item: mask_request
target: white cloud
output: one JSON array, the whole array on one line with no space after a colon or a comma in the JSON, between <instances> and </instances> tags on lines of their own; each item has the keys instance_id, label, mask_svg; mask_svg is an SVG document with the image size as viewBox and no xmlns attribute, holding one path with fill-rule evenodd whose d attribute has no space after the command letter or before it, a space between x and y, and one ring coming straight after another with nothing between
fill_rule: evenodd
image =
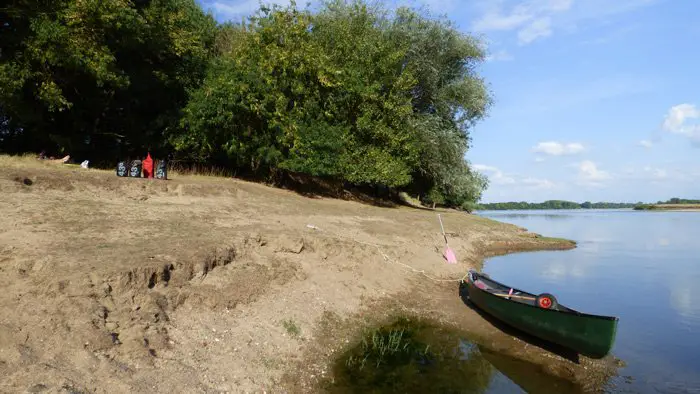
<instances>
[{"instance_id":1,"label":"white cloud","mask_svg":"<svg viewBox=\"0 0 700 394\"><path fill-rule=\"evenodd\" d=\"M473 24L473 29L477 31L487 31L510 30L518 28L533 18L532 12L526 6L523 5L517 6L508 14L503 14L501 9L490 10Z\"/></svg>"},{"instance_id":2,"label":"white cloud","mask_svg":"<svg viewBox=\"0 0 700 394\"><path fill-rule=\"evenodd\" d=\"M586 160L578 163L579 176L580 180L587 184L595 185L599 185L599 182L611 179L611 175L606 171L600 170L595 163L589 160Z\"/></svg>"},{"instance_id":3,"label":"white cloud","mask_svg":"<svg viewBox=\"0 0 700 394\"><path fill-rule=\"evenodd\" d=\"M507 176L499 169L495 167L486 165L474 164L472 167L476 170L482 172L490 174L489 179L491 183L501 185L512 184L516 183L515 179L511 177Z\"/></svg>"},{"instance_id":4,"label":"white cloud","mask_svg":"<svg viewBox=\"0 0 700 394\"><path fill-rule=\"evenodd\" d=\"M542 17L544 18L539 18L533 21L523 28L518 32L518 43L521 45L525 45L530 43L540 38L548 37L552 34L551 23L551 18L547 17Z\"/></svg>"},{"instance_id":5,"label":"white cloud","mask_svg":"<svg viewBox=\"0 0 700 394\"><path fill-rule=\"evenodd\" d=\"M664 169L654 168L650 166L646 166L644 169L645 174L650 178L659 180L668 178L669 176L668 172Z\"/></svg>"},{"instance_id":6,"label":"white cloud","mask_svg":"<svg viewBox=\"0 0 700 394\"><path fill-rule=\"evenodd\" d=\"M517 31L519 45L525 45L553 34L554 30L574 31L582 21L589 21L593 23L599 23L603 18L632 11L641 7L655 3L658 0L588 0L575 2L571 0L486 0L482 3L482 15L472 23L473 30L481 32L492 31Z\"/></svg>"},{"instance_id":7,"label":"white cloud","mask_svg":"<svg viewBox=\"0 0 700 394\"><path fill-rule=\"evenodd\" d=\"M551 181L546 179L530 178L526 178L521 181L525 185L534 187L540 189L550 189L556 187L555 183Z\"/></svg>"},{"instance_id":8,"label":"white cloud","mask_svg":"<svg viewBox=\"0 0 700 394\"><path fill-rule=\"evenodd\" d=\"M548 141L544 142L539 142L536 146L532 148L533 152L546 154L547 155L557 156L568 155L572 155L580 153L585 151L585 147L580 143L576 142L572 143L564 143L553 141Z\"/></svg>"},{"instance_id":9,"label":"white cloud","mask_svg":"<svg viewBox=\"0 0 700 394\"><path fill-rule=\"evenodd\" d=\"M543 157L536 157L535 160L535 162L539 162L537 163L544 162L546 159Z\"/></svg>"},{"instance_id":10,"label":"white cloud","mask_svg":"<svg viewBox=\"0 0 700 394\"><path fill-rule=\"evenodd\" d=\"M662 125L662 129L668 132L685 136L689 138L694 145L700 146L700 123L692 121L700 118L700 111L695 105L684 103L670 108L666 116Z\"/></svg>"},{"instance_id":11,"label":"white cloud","mask_svg":"<svg viewBox=\"0 0 700 394\"><path fill-rule=\"evenodd\" d=\"M681 132L687 119L694 119L700 117L700 112L693 104L680 104L671 108L665 118L663 125L664 130L672 132Z\"/></svg>"},{"instance_id":12,"label":"white cloud","mask_svg":"<svg viewBox=\"0 0 700 394\"><path fill-rule=\"evenodd\" d=\"M487 56L485 60L488 61L510 61L514 59L514 57L510 53L505 50L501 50L493 54Z\"/></svg>"},{"instance_id":13,"label":"white cloud","mask_svg":"<svg viewBox=\"0 0 700 394\"><path fill-rule=\"evenodd\" d=\"M638 145L642 146L646 148L650 148L653 147L653 143L651 141L647 140L642 140L638 142Z\"/></svg>"},{"instance_id":14,"label":"white cloud","mask_svg":"<svg viewBox=\"0 0 700 394\"><path fill-rule=\"evenodd\" d=\"M557 185L551 180L528 177L518 180L517 181L514 175L506 174L497 167L486 165L476 164L472 166L475 170L486 173L491 183L495 185L517 185L534 189L549 189L553 188Z\"/></svg>"},{"instance_id":15,"label":"white cloud","mask_svg":"<svg viewBox=\"0 0 700 394\"><path fill-rule=\"evenodd\" d=\"M528 44L537 40L548 36L552 34L551 23L551 15L565 11L569 9L574 2L571 0L550 0L548 1L525 1L515 5L508 10L503 7L501 3L493 3L483 16L474 22L473 29L477 31L503 31L518 30L518 42L522 45Z\"/></svg>"}]
</instances>

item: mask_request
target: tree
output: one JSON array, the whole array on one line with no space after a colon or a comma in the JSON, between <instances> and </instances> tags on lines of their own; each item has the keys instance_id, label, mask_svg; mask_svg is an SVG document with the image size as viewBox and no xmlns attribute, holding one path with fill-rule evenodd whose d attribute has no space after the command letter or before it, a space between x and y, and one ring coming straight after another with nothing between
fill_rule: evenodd
<instances>
[{"instance_id":1,"label":"tree","mask_svg":"<svg viewBox=\"0 0 700 394\"><path fill-rule=\"evenodd\" d=\"M448 20L432 18L428 15L421 15L410 9L403 7L397 10L396 16L390 23L389 33L394 41L408 48L404 60L404 67L415 76L416 82L412 90L414 114L413 127L418 134L420 150L420 160L413 175L415 180L413 186L414 190L431 190L436 187L444 197L449 205L459 206L468 201L476 202L480 199L481 193L488 185L487 178L470 168L465 156L470 144L469 128L484 117L492 102L483 80L474 71L475 65L484 60L485 53L480 42L473 37L462 34Z\"/></svg>"},{"instance_id":2,"label":"tree","mask_svg":"<svg viewBox=\"0 0 700 394\"><path fill-rule=\"evenodd\" d=\"M162 0L132 2L124 0L73 0L35 1L26 0L13 2L0 10L2 42L0 48L0 112L7 125L3 139L3 150L17 152L46 149L65 150L76 156L94 161L113 159L121 153L141 153L149 146L163 146L162 133L177 124L180 107L186 102L188 89L196 87L200 82L210 55L215 23L211 15L205 15L194 0Z\"/></svg>"},{"instance_id":3,"label":"tree","mask_svg":"<svg viewBox=\"0 0 700 394\"><path fill-rule=\"evenodd\" d=\"M294 3L287 7L263 8L244 25L222 29L217 40L222 56L212 61L206 79L185 108L180 130L170 139L180 153L204 160L229 160L237 166L259 174L297 172L339 179L347 182L403 189L423 194L430 191L435 199L453 207L478 200L488 183L484 176L472 170L464 157L469 145L468 127L484 116L490 100L483 83L473 72L473 66L483 59L483 52L475 40L460 33L447 22L434 20L404 8L399 9L393 17L379 8L372 8L362 2L329 1L324 3L317 13L297 9Z\"/></svg>"}]
</instances>

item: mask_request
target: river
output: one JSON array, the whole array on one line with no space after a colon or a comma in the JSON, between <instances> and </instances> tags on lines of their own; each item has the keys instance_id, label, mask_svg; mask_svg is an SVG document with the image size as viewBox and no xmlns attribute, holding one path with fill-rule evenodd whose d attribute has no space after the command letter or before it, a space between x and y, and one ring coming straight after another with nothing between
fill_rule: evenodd
<instances>
[{"instance_id":1,"label":"river","mask_svg":"<svg viewBox=\"0 0 700 394\"><path fill-rule=\"evenodd\" d=\"M659 393L700 393L700 212L644 212L629 210L579 210L551 211L481 211L478 215L521 226L546 236L573 239L579 244L571 251L518 253L486 260L483 270L496 280L533 293L552 292L560 303L584 312L620 317L617 338L612 353L626 363L610 388L610 392Z\"/></svg>"}]
</instances>

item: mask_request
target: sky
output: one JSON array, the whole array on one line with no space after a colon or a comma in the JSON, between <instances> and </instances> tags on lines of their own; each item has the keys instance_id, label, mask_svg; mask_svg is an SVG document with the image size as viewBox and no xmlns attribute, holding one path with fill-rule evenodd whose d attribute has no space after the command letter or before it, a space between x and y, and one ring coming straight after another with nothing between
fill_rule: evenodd
<instances>
[{"instance_id":1,"label":"sky","mask_svg":"<svg viewBox=\"0 0 700 394\"><path fill-rule=\"evenodd\" d=\"M695 22L700 10L699 0L394 0L388 6L403 5L428 8L433 14L446 15L464 33L480 37L487 45L488 59L476 70L487 83L495 101L487 116L471 130L472 146L465 158L489 179L489 187L484 193L483 202L516 201L536 202L553 199L578 201L653 202L674 197L700 199L700 53L697 49L700 38L700 24ZM211 10L219 21L240 19L258 9L259 0L199 0L205 9ZM265 0L283 4L285 0Z\"/></svg>"}]
</instances>

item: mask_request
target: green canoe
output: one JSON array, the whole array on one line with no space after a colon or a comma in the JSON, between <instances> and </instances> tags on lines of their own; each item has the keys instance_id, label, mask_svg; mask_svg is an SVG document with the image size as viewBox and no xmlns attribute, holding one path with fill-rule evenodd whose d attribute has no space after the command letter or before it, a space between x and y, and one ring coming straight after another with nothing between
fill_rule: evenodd
<instances>
[{"instance_id":1,"label":"green canoe","mask_svg":"<svg viewBox=\"0 0 700 394\"><path fill-rule=\"evenodd\" d=\"M543 340L560 345L592 358L602 358L610 352L615 339L618 321L618 317L585 314L558 304L555 297L546 293L536 295L515 289L493 280L486 276L470 270L465 280L468 291L468 298L475 305L489 314L509 325Z\"/></svg>"}]
</instances>

